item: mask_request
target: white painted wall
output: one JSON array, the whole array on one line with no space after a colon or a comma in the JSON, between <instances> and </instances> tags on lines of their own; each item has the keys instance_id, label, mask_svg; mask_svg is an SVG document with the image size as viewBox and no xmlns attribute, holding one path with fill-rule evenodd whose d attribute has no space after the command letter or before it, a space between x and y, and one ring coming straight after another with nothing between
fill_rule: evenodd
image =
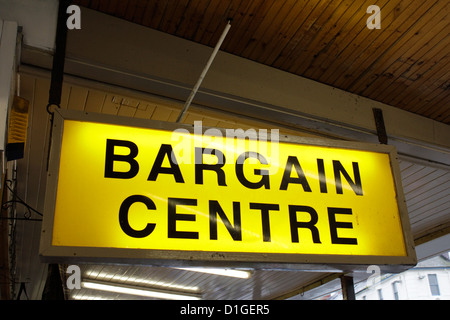
<instances>
[{"instance_id":1,"label":"white painted wall","mask_svg":"<svg viewBox=\"0 0 450 320\"><path fill-rule=\"evenodd\" d=\"M0 19L17 22L19 26L23 26L24 44L33 47L45 50L53 51L56 32L56 28L58 4L58 0L0 0Z\"/></svg>"},{"instance_id":2,"label":"white painted wall","mask_svg":"<svg viewBox=\"0 0 450 320\"><path fill-rule=\"evenodd\" d=\"M381 288L384 300L394 300L394 296L392 283L396 280L399 296L399 300L450 300L450 269L436 269L430 268L428 269L412 269L384 280L380 284L373 286L369 289L361 292L356 295L357 300L362 300L364 296L366 300L379 300L378 290ZM436 274L438 280L440 295L436 296L432 296L429 284L428 274Z\"/></svg>"}]
</instances>

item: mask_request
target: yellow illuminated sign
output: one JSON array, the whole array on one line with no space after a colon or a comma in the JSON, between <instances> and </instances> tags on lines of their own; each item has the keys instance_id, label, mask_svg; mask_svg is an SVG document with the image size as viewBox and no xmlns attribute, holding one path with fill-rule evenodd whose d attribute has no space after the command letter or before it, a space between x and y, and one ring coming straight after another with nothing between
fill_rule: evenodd
<instances>
[{"instance_id":1,"label":"yellow illuminated sign","mask_svg":"<svg viewBox=\"0 0 450 320\"><path fill-rule=\"evenodd\" d=\"M280 255L386 256L407 257L409 248L404 230L405 218L399 210L397 189L392 170L392 160L389 153L306 143L246 139L235 132L230 136L223 131L210 135L185 129L169 130L74 120L64 120L63 125L51 237L51 247L112 248L184 252L241 253L275 254Z\"/></svg>"}]
</instances>

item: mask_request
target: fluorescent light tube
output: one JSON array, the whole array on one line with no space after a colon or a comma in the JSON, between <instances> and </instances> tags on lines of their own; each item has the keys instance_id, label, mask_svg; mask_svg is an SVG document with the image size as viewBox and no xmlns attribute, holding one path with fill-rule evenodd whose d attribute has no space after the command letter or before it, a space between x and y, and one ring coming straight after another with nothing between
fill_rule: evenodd
<instances>
[{"instance_id":1,"label":"fluorescent light tube","mask_svg":"<svg viewBox=\"0 0 450 320\"><path fill-rule=\"evenodd\" d=\"M243 270L239 270L224 268L218 268L196 267L176 267L175 269L187 270L188 271L198 272L212 274L231 277L246 279L250 278L251 276L251 272Z\"/></svg>"},{"instance_id":2,"label":"fluorescent light tube","mask_svg":"<svg viewBox=\"0 0 450 320\"><path fill-rule=\"evenodd\" d=\"M108 284L97 281L82 281L82 287L88 289L98 290L119 293L131 295L141 296L153 298L165 299L174 300L199 300L202 298L198 295L179 293L153 289L141 287L132 286L117 284Z\"/></svg>"},{"instance_id":3,"label":"fluorescent light tube","mask_svg":"<svg viewBox=\"0 0 450 320\"><path fill-rule=\"evenodd\" d=\"M155 287L155 289L168 290L173 289L177 291L190 292L198 292L199 288L196 286L187 286L179 285L172 283L143 278L123 276L119 276L115 274L102 272L97 274L93 271L87 272L88 278L95 278L95 280L100 282L105 281L119 281L128 285L134 285L141 286L145 285Z\"/></svg>"}]
</instances>

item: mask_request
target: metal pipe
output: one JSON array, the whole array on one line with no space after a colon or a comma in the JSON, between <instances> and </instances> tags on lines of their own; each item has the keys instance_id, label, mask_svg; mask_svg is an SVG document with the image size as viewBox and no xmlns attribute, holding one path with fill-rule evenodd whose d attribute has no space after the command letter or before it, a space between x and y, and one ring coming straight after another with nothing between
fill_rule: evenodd
<instances>
[{"instance_id":1,"label":"metal pipe","mask_svg":"<svg viewBox=\"0 0 450 320\"><path fill-rule=\"evenodd\" d=\"M53 130L53 107L60 108L63 82L67 39L67 27L66 20L67 18L66 11L72 0L59 0L58 14L57 19L55 42L55 50L54 50L49 93L49 100L46 108L48 113L50 114L50 124L49 145L51 145L52 134ZM47 163L47 171L49 165L50 153L51 147L48 148Z\"/></svg>"},{"instance_id":2,"label":"metal pipe","mask_svg":"<svg viewBox=\"0 0 450 320\"><path fill-rule=\"evenodd\" d=\"M66 12L67 8L70 4L71 0L60 0L59 3L57 23L56 32L55 45L55 49L53 57L53 62L51 76L51 83L49 93L49 100L47 108L47 111L49 111L49 106L54 105L60 108L62 87L64 72L65 54L66 48L67 34L67 30L66 21L67 17Z\"/></svg>"},{"instance_id":3,"label":"metal pipe","mask_svg":"<svg viewBox=\"0 0 450 320\"><path fill-rule=\"evenodd\" d=\"M356 300L354 287L354 283L353 276L346 275L342 275L344 276L341 276L341 286L342 288L343 300Z\"/></svg>"},{"instance_id":4,"label":"metal pipe","mask_svg":"<svg viewBox=\"0 0 450 320\"><path fill-rule=\"evenodd\" d=\"M209 69L215 57L225 38L231 26L231 22L229 19L228 22L211 55L200 76L190 94L176 122L178 123L182 121L192 101Z\"/></svg>"}]
</instances>

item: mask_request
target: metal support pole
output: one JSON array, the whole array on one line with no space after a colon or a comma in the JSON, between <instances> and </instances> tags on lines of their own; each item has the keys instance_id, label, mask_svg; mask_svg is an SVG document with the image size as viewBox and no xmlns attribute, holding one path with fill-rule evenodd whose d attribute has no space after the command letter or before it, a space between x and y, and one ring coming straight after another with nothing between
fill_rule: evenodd
<instances>
[{"instance_id":1,"label":"metal support pole","mask_svg":"<svg viewBox=\"0 0 450 320\"><path fill-rule=\"evenodd\" d=\"M46 281L42 295L42 300L65 300L64 293L63 285L60 273L58 264L48 264L48 272Z\"/></svg>"},{"instance_id":2,"label":"metal support pole","mask_svg":"<svg viewBox=\"0 0 450 320\"><path fill-rule=\"evenodd\" d=\"M55 51L53 57L53 62L51 76L51 81L49 93L49 101L47 107L47 112L51 115L50 138L51 140L53 125L53 112L49 107L54 106L60 108L62 87L63 83L65 58L67 35L67 24L66 26L67 15L66 11L72 0L60 0L59 3L56 34L55 43ZM50 264L48 267L48 274L42 296L42 300L64 300L63 286L60 278L59 269L57 264ZM47 170L50 151L49 147L47 161Z\"/></svg>"},{"instance_id":3,"label":"metal support pole","mask_svg":"<svg viewBox=\"0 0 450 320\"><path fill-rule=\"evenodd\" d=\"M374 116L377 133L380 144L388 144L388 139L385 126L382 110L377 108L373 108L373 114Z\"/></svg>"},{"instance_id":4,"label":"metal support pole","mask_svg":"<svg viewBox=\"0 0 450 320\"><path fill-rule=\"evenodd\" d=\"M49 105L54 105L59 107L61 102L61 95L64 71L65 58L66 44L67 32L67 28L66 24L67 16L66 11L72 0L60 0L59 4L55 44L55 52L54 52L52 69L51 78L51 83L49 93Z\"/></svg>"},{"instance_id":5,"label":"metal support pole","mask_svg":"<svg viewBox=\"0 0 450 320\"><path fill-rule=\"evenodd\" d=\"M192 101L209 69L216 55L226 36L231 26L231 22L229 19L228 22L212 53L197 82L191 92L178 118L176 122L178 123L182 121Z\"/></svg>"},{"instance_id":6,"label":"metal support pole","mask_svg":"<svg viewBox=\"0 0 450 320\"><path fill-rule=\"evenodd\" d=\"M343 296L343 300L356 300L355 296L354 285L353 277L352 276L344 275L342 276L341 277L341 284Z\"/></svg>"},{"instance_id":7,"label":"metal support pole","mask_svg":"<svg viewBox=\"0 0 450 320\"><path fill-rule=\"evenodd\" d=\"M51 141L53 126L53 116L54 108L60 108L64 73L65 57L66 52L67 34L68 30L66 25L67 15L66 11L72 0L59 0L58 14L57 21L55 43L55 49L53 57L53 61L51 75L51 80L49 92L49 98L47 106L47 111L50 115L50 135L49 133L50 140L49 144L51 145ZM47 164L47 170L48 170L50 150L50 148L48 149Z\"/></svg>"}]
</instances>

